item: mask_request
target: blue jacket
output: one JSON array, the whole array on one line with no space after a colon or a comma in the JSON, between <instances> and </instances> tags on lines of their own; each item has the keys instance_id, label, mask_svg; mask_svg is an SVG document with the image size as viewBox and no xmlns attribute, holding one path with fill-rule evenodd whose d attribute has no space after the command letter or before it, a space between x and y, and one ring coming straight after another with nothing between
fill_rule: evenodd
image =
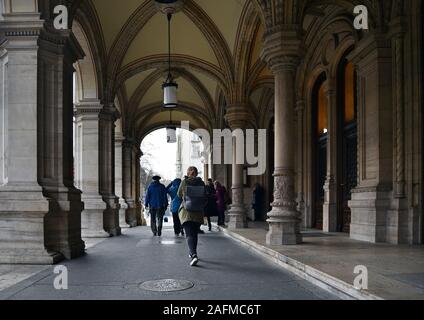
<instances>
[{"instance_id":1,"label":"blue jacket","mask_svg":"<svg viewBox=\"0 0 424 320\"><path fill-rule=\"evenodd\" d=\"M182 201L182 199L181 198L177 196L177 193L181 183L181 179L175 179L167 188L167 192L171 197L172 200L171 205L171 212L173 213L177 213L181 205Z\"/></svg>"},{"instance_id":2,"label":"blue jacket","mask_svg":"<svg viewBox=\"0 0 424 320\"><path fill-rule=\"evenodd\" d=\"M153 181L149 186L146 193L145 202L145 207L149 207L154 209L165 208L168 206L168 200L165 186L159 182L157 181Z\"/></svg>"}]
</instances>

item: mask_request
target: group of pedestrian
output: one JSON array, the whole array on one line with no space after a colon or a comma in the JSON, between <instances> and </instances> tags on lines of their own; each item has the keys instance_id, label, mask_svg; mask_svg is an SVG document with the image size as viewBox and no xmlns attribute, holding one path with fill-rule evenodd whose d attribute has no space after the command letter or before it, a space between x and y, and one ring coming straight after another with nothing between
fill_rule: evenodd
<instances>
[{"instance_id":1,"label":"group of pedestrian","mask_svg":"<svg viewBox=\"0 0 424 320\"><path fill-rule=\"evenodd\" d=\"M225 188L218 181L208 180L206 185L198 175L198 170L195 166L187 169L187 176L182 180L178 178L166 187L160 183L161 177L157 176L153 177L153 181L147 189L145 200L145 208L149 210L151 221L151 229L154 236L162 236L163 217L168 206L168 194L171 198L171 204L170 208L173 218L175 235L179 235L186 236L189 249L190 263L191 267L197 265L199 261L197 254L198 233L203 233L201 227L206 217L209 231L212 231L211 217L218 217L218 225L222 226L225 225L225 212L229 197Z\"/></svg>"}]
</instances>

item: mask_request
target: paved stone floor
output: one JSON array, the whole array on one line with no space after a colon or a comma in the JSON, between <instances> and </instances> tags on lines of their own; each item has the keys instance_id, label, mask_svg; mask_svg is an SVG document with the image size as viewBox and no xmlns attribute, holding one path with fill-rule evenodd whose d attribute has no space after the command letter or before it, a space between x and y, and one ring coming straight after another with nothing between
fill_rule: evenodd
<instances>
[{"instance_id":1,"label":"paved stone floor","mask_svg":"<svg viewBox=\"0 0 424 320\"><path fill-rule=\"evenodd\" d=\"M280 267L257 255L221 233L215 232L200 235L199 248L199 255L201 262L197 268L190 267L185 239L175 237L171 228L167 227L162 238L153 238L147 226L127 230L123 236L105 240L90 247L84 257L62 263L69 269L69 290L55 290L53 284L56 276L53 272L53 267L40 267L39 272L13 286L0 291L0 299L38 299L43 300L60 299L85 299L106 300L110 299L181 300L195 299L200 300L271 300L300 299L304 300L327 299L337 299L333 295L284 270ZM194 283L194 287L185 291L169 293L160 293L143 290L140 285L147 281L161 279L187 280Z\"/></svg>"},{"instance_id":2,"label":"paved stone floor","mask_svg":"<svg viewBox=\"0 0 424 320\"><path fill-rule=\"evenodd\" d=\"M255 243L275 251L300 263L316 269L352 285L356 275L353 273L355 266L362 265L368 267L369 285L369 292L384 299L405 299L424 300L424 246L419 246L380 244L374 244L350 239L347 234L333 233L328 234L315 230L308 230L303 232L303 244L292 246L268 246L265 242L267 230L267 223L249 223L249 228L231 231Z\"/></svg>"}]
</instances>

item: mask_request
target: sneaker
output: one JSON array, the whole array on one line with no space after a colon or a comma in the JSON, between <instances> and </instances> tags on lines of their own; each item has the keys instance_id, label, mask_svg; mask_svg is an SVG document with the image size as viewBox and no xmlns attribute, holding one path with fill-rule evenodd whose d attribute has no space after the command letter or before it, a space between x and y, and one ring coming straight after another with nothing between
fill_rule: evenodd
<instances>
[{"instance_id":1,"label":"sneaker","mask_svg":"<svg viewBox=\"0 0 424 320\"><path fill-rule=\"evenodd\" d=\"M153 236L157 236L157 233L153 233Z\"/></svg>"},{"instance_id":2,"label":"sneaker","mask_svg":"<svg viewBox=\"0 0 424 320\"><path fill-rule=\"evenodd\" d=\"M197 256L195 255L194 255L190 258L192 259L190 263L190 266L196 266L198 264L199 260Z\"/></svg>"},{"instance_id":3,"label":"sneaker","mask_svg":"<svg viewBox=\"0 0 424 320\"><path fill-rule=\"evenodd\" d=\"M162 234L160 230L158 233L159 238L160 236L161 238L161 234Z\"/></svg>"}]
</instances>

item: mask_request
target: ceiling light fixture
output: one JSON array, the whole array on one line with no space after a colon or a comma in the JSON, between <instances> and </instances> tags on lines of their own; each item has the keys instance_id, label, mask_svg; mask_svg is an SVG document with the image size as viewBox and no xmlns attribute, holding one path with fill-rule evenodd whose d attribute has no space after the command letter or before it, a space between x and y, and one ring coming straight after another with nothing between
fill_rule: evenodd
<instances>
[{"instance_id":1,"label":"ceiling light fixture","mask_svg":"<svg viewBox=\"0 0 424 320\"><path fill-rule=\"evenodd\" d=\"M172 14L170 11L167 13L168 27L168 73L166 81L163 83L162 88L164 92L164 102L163 104L165 108L176 108L178 105L177 93L178 85L174 80L171 71L171 24Z\"/></svg>"}]
</instances>

